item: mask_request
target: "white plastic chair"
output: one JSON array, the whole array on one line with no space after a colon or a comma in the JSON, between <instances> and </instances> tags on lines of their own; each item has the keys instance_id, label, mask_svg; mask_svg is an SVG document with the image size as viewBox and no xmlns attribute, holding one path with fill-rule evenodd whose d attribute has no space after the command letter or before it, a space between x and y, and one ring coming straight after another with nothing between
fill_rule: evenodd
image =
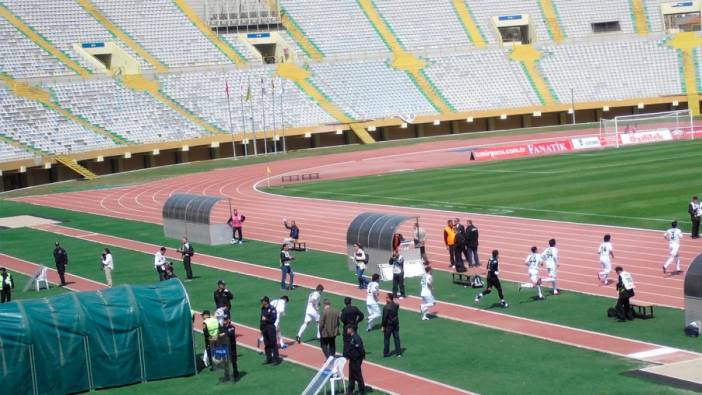
<instances>
[{"instance_id":1,"label":"white plastic chair","mask_svg":"<svg viewBox=\"0 0 702 395\"><path fill-rule=\"evenodd\" d=\"M41 289L44 288L49 289L49 284L47 276L47 268L42 266L41 271L41 272L37 277L35 281L35 288L37 292Z\"/></svg>"},{"instance_id":2,"label":"white plastic chair","mask_svg":"<svg viewBox=\"0 0 702 395\"><path fill-rule=\"evenodd\" d=\"M344 370L346 362L347 361L345 357L339 357L334 360L334 365L332 371L332 375L329 381L330 386L332 395L336 394L336 387L338 382L340 388L344 391L341 393L346 393L346 386Z\"/></svg>"}]
</instances>

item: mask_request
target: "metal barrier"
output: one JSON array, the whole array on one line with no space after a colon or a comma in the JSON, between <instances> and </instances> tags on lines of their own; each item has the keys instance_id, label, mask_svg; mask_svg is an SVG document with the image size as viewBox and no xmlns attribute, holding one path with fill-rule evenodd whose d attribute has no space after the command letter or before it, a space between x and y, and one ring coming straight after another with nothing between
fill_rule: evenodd
<instances>
[{"instance_id":1,"label":"metal barrier","mask_svg":"<svg viewBox=\"0 0 702 395\"><path fill-rule=\"evenodd\" d=\"M289 175L285 175L281 176L281 181L282 183L291 182L297 182L315 180L320 179L319 173L307 173L305 174Z\"/></svg>"}]
</instances>

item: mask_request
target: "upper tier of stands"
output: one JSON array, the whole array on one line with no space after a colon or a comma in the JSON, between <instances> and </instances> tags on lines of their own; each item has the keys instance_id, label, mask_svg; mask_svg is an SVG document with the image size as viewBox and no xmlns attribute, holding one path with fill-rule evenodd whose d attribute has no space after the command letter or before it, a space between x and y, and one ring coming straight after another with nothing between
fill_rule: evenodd
<instances>
[{"instance_id":1,"label":"upper tier of stands","mask_svg":"<svg viewBox=\"0 0 702 395\"><path fill-rule=\"evenodd\" d=\"M571 91L577 103L682 95L686 90L680 53L669 46L662 30L661 0L644 0L650 35L636 35L632 2L599 0L552 0L566 41L553 43L539 0L478 0L464 1L479 33L487 42L487 48L476 48L452 0L373 0L372 4L402 46L425 64L418 75L393 68L396 60L356 0L280 0L280 7L324 58L319 62L309 59L290 33L280 32L284 39L294 43L298 64L309 73L308 83L352 120L360 121L392 117L410 119L416 115L438 115L433 93L457 111L479 111L542 106L538 89L549 89L556 102L570 103ZM266 130L338 123L300 85L277 77L275 66L263 65L261 56L233 34L219 35L250 64L239 68L170 0L92 0L100 13L142 47L146 53L172 69L160 74L74 0L5 0L0 4L62 53L88 70L95 71L73 48L83 43L112 41L141 64L148 80L157 80L164 97L174 100L176 109L148 93L121 83L121 79L96 74L85 79L0 16L0 72L48 90L56 104L99 128L100 135L33 100L16 96L0 81L0 138L0 161L31 157L16 146L52 153L68 153L115 147L109 133L134 144L191 139L213 133L178 111L178 106L220 131ZM491 20L494 16L528 14L534 29L534 47L543 54L531 69L510 58L510 48L501 46ZM620 34L594 35L591 23L615 21L620 23ZM538 88L529 73L539 73L544 83ZM225 89L225 84L230 85L231 119ZM702 63L702 50L695 51L698 69ZM417 75L427 77L423 86L415 79Z\"/></svg>"}]
</instances>

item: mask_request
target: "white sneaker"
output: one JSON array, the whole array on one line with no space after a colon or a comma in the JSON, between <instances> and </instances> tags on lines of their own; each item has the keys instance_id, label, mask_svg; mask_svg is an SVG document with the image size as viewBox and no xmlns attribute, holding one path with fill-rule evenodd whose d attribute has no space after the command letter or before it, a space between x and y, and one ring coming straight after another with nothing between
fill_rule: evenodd
<instances>
[{"instance_id":1,"label":"white sneaker","mask_svg":"<svg viewBox=\"0 0 702 395\"><path fill-rule=\"evenodd\" d=\"M423 316L422 316L421 320L425 321L430 319L425 315Z\"/></svg>"},{"instance_id":2,"label":"white sneaker","mask_svg":"<svg viewBox=\"0 0 702 395\"><path fill-rule=\"evenodd\" d=\"M243 242L244 241L240 240L239 239L238 244L243 244Z\"/></svg>"},{"instance_id":3,"label":"white sneaker","mask_svg":"<svg viewBox=\"0 0 702 395\"><path fill-rule=\"evenodd\" d=\"M236 240L234 239L233 238L230 242L230 244L234 245L235 243L236 245Z\"/></svg>"}]
</instances>

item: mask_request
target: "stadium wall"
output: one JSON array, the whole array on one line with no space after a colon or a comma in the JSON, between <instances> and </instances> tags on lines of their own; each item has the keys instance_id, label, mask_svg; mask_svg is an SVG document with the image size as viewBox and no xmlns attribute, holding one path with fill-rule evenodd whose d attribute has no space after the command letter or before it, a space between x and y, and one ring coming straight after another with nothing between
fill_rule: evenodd
<instances>
[{"instance_id":1,"label":"stadium wall","mask_svg":"<svg viewBox=\"0 0 702 395\"><path fill-rule=\"evenodd\" d=\"M571 124L572 118L567 105L549 106L552 111L537 113L545 108L528 108L486 111L481 113L452 113L439 116L420 116L405 128L401 127L402 121L398 119L375 120L361 123L365 128L372 126L376 129L368 132L377 141L385 141L486 131L565 125ZM232 136L222 134L192 140L130 146L98 151L78 153L71 156L83 166L97 174L102 175L189 162L232 157ZM77 174L59 164L51 156L21 161L0 163L0 192L43 184L80 178ZM686 109L686 96L678 96L639 100L627 100L610 103L576 103L576 119L578 123L597 122L601 118L612 118L616 116ZM290 151L360 143L355 135L344 125L323 125L310 128L298 128L286 130L286 147ZM253 135L236 136L238 157L245 155L241 139L246 138L252 141ZM264 150L262 139L264 132L257 132L257 151L262 154ZM282 141L278 141L278 150L282 152ZM250 142L248 152L254 152ZM272 136L273 132L267 131L266 136ZM269 145L269 151L273 151L273 147Z\"/></svg>"}]
</instances>

